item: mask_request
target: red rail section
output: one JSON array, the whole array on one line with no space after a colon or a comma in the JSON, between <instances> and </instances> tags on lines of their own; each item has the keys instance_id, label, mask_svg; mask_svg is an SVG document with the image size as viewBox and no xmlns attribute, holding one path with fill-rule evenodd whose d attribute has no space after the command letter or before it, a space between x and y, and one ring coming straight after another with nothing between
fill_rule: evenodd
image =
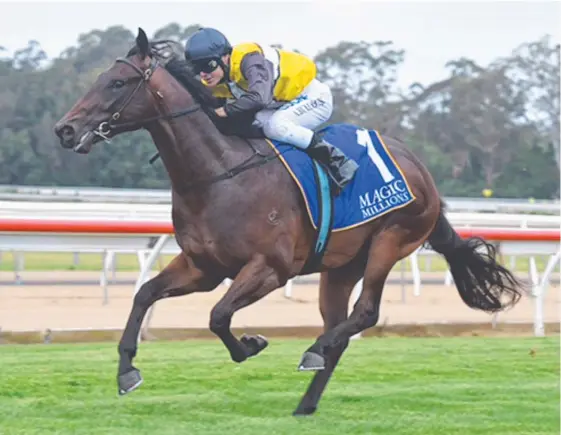
<instances>
[{"instance_id":1,"label":"red rail section","mask_svg":"<svg viewBox=\"0 0 561 435\"><path fill-rule=\"evenodd\" d=\"M0 219L0 232L47 233L71 233L104 234L168 234L173 232L172 223L164 221L160 222L146 221L111 221L65 220L22 219Z\"/></svg>"},{"instance_id":2,"label":"red rail section","mask_svg":"<svg viewBox=\"0 0 561 435\"><path fill-rule=\"evenodd\" d=\"M31 233L71 233L94 234L144 234L148 235L171 234L173 230L171 222L135 221L108 220L104 221L82 220L55 220L33 219L5 219L0 219L0 232ZM457 232L464 238L476 236L495 241L529 241L560 242L560 231L556 229L524 229L476 228L458 228Z\"/></svg>"},{"instance_id":3,"label":"red rail section","mask_svg":"<svg viewBox=\"0 0 561 435\"><path fill-rule=\"evenodd\" d=\"M511 241L556 242L560 242L560 230L546 229L521 229L511 228L507 229L491 228L458 228L457 231L462 238L465 238L477 236L487 240L498 241Z\"/></svg>"}]
</instances>

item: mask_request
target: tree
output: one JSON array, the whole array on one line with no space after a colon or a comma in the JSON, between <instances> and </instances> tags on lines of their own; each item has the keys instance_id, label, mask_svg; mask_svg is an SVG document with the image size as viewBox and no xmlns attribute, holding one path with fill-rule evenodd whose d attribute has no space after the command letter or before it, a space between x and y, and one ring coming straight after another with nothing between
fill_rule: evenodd
<instances>
[{"instance_id":1,"label":"tree","mask_svg":"<svg viewBox=\"0 0 561 435\"><path fill-rule=\"evenodd\" d=\"M417 133L440 145L442 152L453 154L455 163L452 174L456 179L470 164L478 167L477 174L483 178L485 187L492 187L512 155L521 143L518 139L520 122L524 109L524 96L521 90L517 89L507 75L504 66L492 64L486 69L468 59L462 58L448 63L447 67L451 70L451 76L443 81L433 85L431 92L420 92L414 101L419 103L414 121Z\"/></svg>"},{"instance_id":2,"label":"tree","mask_svg":"<svg viewBox=\"0 0 561 435\"><path fill-rule=\"evenodd\" d=\"M387 41L369 42L362 41L357 43L344 41L319 53L315 59L318 71L318 78L326 83L331 87L334 96L335 112L331 122L338 122L343 121L364 124L385 132L397 134L400 130L403 117L400 93L396 86L398 68L404 60L404 52L393 47L392 43Z\"/></svg>"},{"instance_id":3,"label":"tree","mask_svg":"<svg viewBox=\"0 0 561 435\"><path fill-rule=\"evenodd\" d=\"M46 53L42 49L38 41L31 40L26 47L15 52L12 64L15 69L26 72L29 71L33 71L39 69L47 58Z\"/></svg>"},{"instance_id":4,"label":"tree","mask_svg":"<svg viewBox=\"0 0 561 435\"><path fill-rule=\"evenodd\" d=\"M186 41L189 37L191 35L197 31L201 26L197 24L184 27L177 23L173 22L156 31L154 34L153 38L158 40L163 39L169 39L177 41Z\"/></svg>"},{"instance_id":5,"label":"tree","mask_svg":"<svg viewBox=\"0 0 561 435\"><path fill-rule=\"evenodd\" d=\"M525 115L529 121L536 125L540 133L548 137L548 141L543 144L551 144L555 151L554 156L559 167L560 141L559 133L560 105L560 44L554 46L550 36L546 36L537 41L523 44L514 51L511 56L502 61L508 69L509 77L527 98L525 109Z\"/></svg>"},{"instance_id":6,"label":"tree","mask_svg":"<svg viewBox=\"0 0 561 435\"><path fill-rule=\"evenodd\" d=\"M344 41L325 49L316 56L319 78L332 87L336 109L330 122L351 122L401 138L429 168L442 194L457 196L479 196L482 188L491 186L498 196L547 198L559 196L559 172L555 163L559 156L559 47L552 44L550 38L546 37L522 45L506 56L484 66L464 57L450 60L446 65L448 77L424 87L415 82L403 91L396 86L399 69L406 55L390 41L358 42ZM98 143L88 159L63 149L51 129L55 123L90 86L100 72L104 71L133 46L135 33L119 25L84 33L58 57L47 59L38 41L33 41L10 57L0 48L0 183L25 184L167 188L170 182L160 161L152 165L147 162L155 149L150 137L143 131L125 134L113 139L111 144ZM183 41L201 26L173 22L154 32L154 38Z\"/></svg>"}]
</instances>

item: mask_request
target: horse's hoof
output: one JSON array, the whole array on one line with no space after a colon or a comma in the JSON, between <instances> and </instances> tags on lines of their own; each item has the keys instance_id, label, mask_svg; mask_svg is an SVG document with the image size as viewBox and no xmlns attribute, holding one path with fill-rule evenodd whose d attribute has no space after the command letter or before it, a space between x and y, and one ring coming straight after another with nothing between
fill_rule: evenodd
<instances>
[{"instance_id":1,"label":"horse's hoof","mask_svg":"<svg viewBox=\"0 0 561 435\"><path fill-rule=\"evenodd\" d=\"M310 415L314 414L317 408L315 407L306 407L302 408L299 408L294 411L292 415L296 417L310 416Z\"/></svg>"},{"instance_id":2,"label":"horse's hoof","mask_svg":"<svg viewBox=\"0 0 561 435\"><path fill-rule=\"evenodd\" d=\"M256 355L263 350L268 346L268 342L266 338L262 335L250 336L244 333L240 339L240 340L248 349L248 356L252 356Z\"/></svg>"},{"instance_id":3,"label":"horse's hoof","mask_svg":"<svg viewBox=\"0 0 561 435\"><path fill-rule=\"evenodd\" d=\"M324 357L316 353L311 352L307 351L303 355L298 368L299 371L319 371L325 369L325 361Z\"/></svg>"},{"instance_id":4,"label":"horse's hoof","mask_svg":"<svg viewBox=\"0 0 561 435\"><path fill-rule=\"evenodd\" d=\"M133 391L139 387L142 384L143 380L138 369L134 369L126 373L119 375L118 378L119 395L124 395Z\"/></svg>"}]
</instances>

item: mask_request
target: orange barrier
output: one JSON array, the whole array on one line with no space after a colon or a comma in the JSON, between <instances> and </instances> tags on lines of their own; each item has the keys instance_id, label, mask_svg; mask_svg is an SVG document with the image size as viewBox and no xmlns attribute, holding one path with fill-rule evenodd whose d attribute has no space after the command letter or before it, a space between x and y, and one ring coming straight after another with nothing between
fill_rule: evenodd
<instances>
[{"instance_id":1,"label":"orange barrier","mask_svg":"<svg viewBox=\"0 0 561 435\"><path fill-rule=\"evenodd\" d=\"M37 233L78 233L101 234L170 234L174 232L171 222L108 220L74 220L10 219L0 219L0 232ZM518 229L510 228L506 229L494 228L457 228L457 232L464 238L476 236L495 241L530 241L559 242L561 234L559 230L543 229Z\"/></svg>"},{"instance_id":2,"label":"orange barrier","mask_svg":"<svg viewBox=\"0 0 561 435\"><path fill-rule=\"evenodd\" d=\"M114 221L108 220L102 221L72 220L53 220L31 219L0 219L0 232L42 233L76 233L99 234L169 234L173 232L172 223L163 221L161 222L145 221Z\"/></svg>"}]
</instances>

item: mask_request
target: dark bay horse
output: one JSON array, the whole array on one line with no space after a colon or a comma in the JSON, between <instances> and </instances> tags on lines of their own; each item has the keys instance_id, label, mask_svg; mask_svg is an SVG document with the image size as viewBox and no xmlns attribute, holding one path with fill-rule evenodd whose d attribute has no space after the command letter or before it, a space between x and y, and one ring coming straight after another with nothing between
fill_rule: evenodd
<instances>
[{"instance_id":1,"label":"dark bay horse","mask_svg":"<svg viewBox=\"0 0 561 435\"><path fill-rule=\"evenodd\" d=\"M259 300L303 272L315 234L296 184L278 158L271 158L271 149L263 138L249 139L222 133L212 118L212 98L206 88L193 76L184 72L173 75L164 57L158 55L143 30L139 29L135 48L99 76L91 88L54 127L63 147L88 154L93 144L124 132L144 128L150 133L170 177L172 189L172 217L176 240L182 251L161 273L143 285L136 296L118 348L120 358L117 380L120 395L136 389L143 380L132 363L137 351L137 340L142 321L149 307L160 299L214 290L226 277L233 280L232 285L211 311L209 327L223 342L235 362L241 362L263 350L268 345L265 337L244 335L238 340L229 328L235 312ZM392 267L426 242L447 260L461 298L469 307L492 313L515 305L522 294L522 284L496 261L493 246L478 238L462 240L447 221L435 183L424 165L397 140L384 136L385 142L407 178L416 198L411 204L347 231L332 233L320 266L306 273L320 272L319 306L324 322L324 333L303 353L298 369L317 371L294 414L305 415L315 411L329 379L352 336L378 323L383 286ZM352 288L364 277L362 294L348 315L348 305Z\"/></svg>"}]
</instances>

